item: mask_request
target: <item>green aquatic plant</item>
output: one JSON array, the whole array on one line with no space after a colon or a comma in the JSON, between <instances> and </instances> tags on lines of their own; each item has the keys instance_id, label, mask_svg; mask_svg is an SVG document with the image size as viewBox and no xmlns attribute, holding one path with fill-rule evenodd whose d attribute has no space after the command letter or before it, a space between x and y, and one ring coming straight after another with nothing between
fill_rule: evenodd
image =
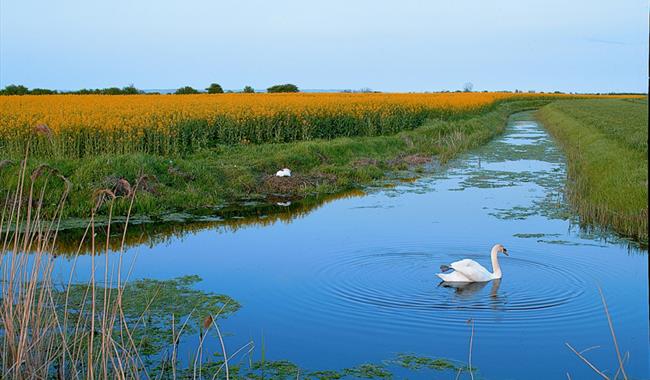
<instances>
[{"instance_id":1,"label":"green aquatic plant","mask_svg":"<svg viewBox=\"0 0 650 380\"><path fill-rule=\"evenodd\" d=\"M458 365L447 359L437 358L432 358L408 354L398 354L396 362L399 365L410 370L414 370L429 369L439 371L445 371L449 370L456 371L464 367Z\"/></svg>"},{"instance_id":2,"label":"green aquatic plant","mask_svg":"<svg viewBox=\"0 0 650 380\"><path fill-rule=\"evenodd\" d=\"M517 233L512 235L514 236L512 237L523 238L541 238L549 236L561 236L561 234L555 234L537 233Z\"/></svg>"},{"instance_id":3,"label":"green aquatic plant","mask_svg":"<svg viewBox=\"0 0 650 380\"><path fill-rule=\"evenodd\" d=\"M99 285L95 291L108 293L106 304L114 305L119 294L123 321L132 332L134 339L138 344L139 354L149 356L159 354L173 339L172 323L185 324L184 335L196 334L206 317L226 318L239 310L240 304L229 296L199 291L192 287L202 279L198 276L192 275L167 280L142 279L126 283L120 293L116 287L104 288ZM92 300L87 297L88 285L84 284L74 284L53 292L54 304L66 306L58 309L62 318L67 318L76 325L77 321L89 318L87 314L91 307Z\"/></svg>"}]
</instances>

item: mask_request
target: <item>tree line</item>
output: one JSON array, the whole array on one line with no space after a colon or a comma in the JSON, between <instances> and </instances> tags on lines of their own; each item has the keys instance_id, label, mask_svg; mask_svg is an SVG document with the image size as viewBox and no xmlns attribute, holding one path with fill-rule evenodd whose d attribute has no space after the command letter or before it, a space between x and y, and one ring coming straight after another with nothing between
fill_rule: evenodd
<instances>
[{"instance_id":1,"label":"tree line","mask_svg":"<svg viewBox=\"0 0 650 380\"><path fill-rule=\"evenodd\" d=\"M29 89L27 86L11 84L0 90L0 95L41 95L70 94L87 95L91 94L100 95L124 95L147 94L160 94L157 92L145 92L137 88L133 85L126 86L121 88L117 87L113 87L92 89L83 89L71 91L61 91L42 88L37 88ZM210 94L231 93L235 92L231 90L224 91L221 85L212 82L204 91L200 91L190 86L185 86L177 89L173 94L177 95L206 93ZM298 86L291 84L279 84L267 88L267 92L272 93L295 92L299 92ZM255 93L254 87L246 86L242 90L236 92L246 93Z\"/></svg>"}]
</instances>

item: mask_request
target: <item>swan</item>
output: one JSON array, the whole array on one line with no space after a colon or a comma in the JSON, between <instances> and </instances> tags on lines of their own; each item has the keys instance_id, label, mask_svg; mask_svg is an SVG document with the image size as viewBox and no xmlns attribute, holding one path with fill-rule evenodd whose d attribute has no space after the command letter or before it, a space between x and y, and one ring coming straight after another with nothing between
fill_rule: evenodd
<instances>
[{"instance_id":1,"label":"swan","mask_svg":"<svg viewBox=\"0 0 650 380\"><path fill-rule=\"evenodd\" d=\"M283 169L277 171L275 175L278 177L290 177L291 175L291 170L287 168L283 168Z\"/></svg>"},{"instance_id":2,"label":"swan","mask_svg":"<svg viewBox=\"0 0 650 380\"><path fill-rule=\"evenodd\" d=\"M493 269L493 273L492 273L475 261L470 259L465 259L454 262L449 265L441 265L440 269L443 273L437 273L437 276L445 282L485 282L502 278L501 269L497 257L499 252L509 256L506 248L500 244L495 244L491 251L491 260ZM450 270L454 271L450 273L444 273Z\"/></svg>"}]
</instances>

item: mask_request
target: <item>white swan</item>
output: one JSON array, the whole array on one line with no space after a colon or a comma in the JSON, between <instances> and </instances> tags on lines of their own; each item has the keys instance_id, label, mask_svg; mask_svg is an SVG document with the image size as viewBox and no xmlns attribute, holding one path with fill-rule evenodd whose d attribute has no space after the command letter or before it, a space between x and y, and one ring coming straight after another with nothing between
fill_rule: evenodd
<instances>
[{"instance_id":1,"label":"white swan","mask_svg":"<svg viewBox=\"0 0 650 380\"><path fill-rule=\"evenodd\" d=\"M278 177L290 177L291 175L291 170L287 168L283 168L283 169L277 171L275 175Z\"/></svg>"},{"instance_id":2,"label":"white swan","mask_svg":"<svg viewBox=\"0 0 650 380\"><path fill-rule=\"evenodd\" d=\"M446 265L441 265L441 271L446 272L450 270L454 271L450 273L437 273L437 276L445 282L486 282L491 280L500 279L502 275L501 269L497 257L498 253L502 253L508 256L507 250L502 244L495 244L491 251L491 260L493 269L493 273L492 273L475 261L470 259L464 259L453 263L448 266Z\"/></svg>"}]
</instances>

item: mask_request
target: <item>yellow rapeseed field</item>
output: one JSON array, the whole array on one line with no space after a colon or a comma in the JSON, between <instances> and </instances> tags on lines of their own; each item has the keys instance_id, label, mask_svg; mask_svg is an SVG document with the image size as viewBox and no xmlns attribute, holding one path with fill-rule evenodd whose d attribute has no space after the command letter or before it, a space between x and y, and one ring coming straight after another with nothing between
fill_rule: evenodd
<instances>
[{"instance_id":1,"label":"yellow rapeseed field","mask_svg":"<svg viewBox=\"0 0 650 380\"><path fill-rule=\"evenodd\" d=\"M288 94L206 94L177 96L167 95L131 95L127 96L85 95L0 96L0 147L6 155L22 154L35 126L46 124L52 132L51 139L32 139L32 154L51 154L62 157L80 157L105 153L114 154L140 152L155 154L185 154L201 148L224 144L282 142L346 136L370 136L392 133L417 127L427 119L464 117L488 110L498 101L518 97L547 97L552 95L496 93L368 94L323 93Z\"/></svg>"}]
</instances>

